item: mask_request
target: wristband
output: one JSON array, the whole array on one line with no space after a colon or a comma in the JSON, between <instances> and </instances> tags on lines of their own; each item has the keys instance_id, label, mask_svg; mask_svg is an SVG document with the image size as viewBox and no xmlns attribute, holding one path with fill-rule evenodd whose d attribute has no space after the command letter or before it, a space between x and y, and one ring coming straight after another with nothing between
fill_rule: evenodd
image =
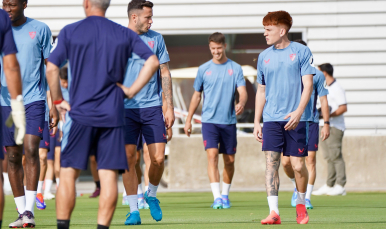
<instances>
[{"instance_id":1,"label":"wristband","mask_svg":"<svg viewBox=\"0 0 386 229\"><path fill-rule=\"evenodd\" d=\"M54 105L58 105L62 103L64 100L65 99L63 99L54 101L53 102Z\"/></svg>"},{"instance_id":2,"label":"wristband","mask_svg":"<svg viewBox=\"0 0 386 229\"><path fill-rule=\"evenodd\" d=\"M330 122L329 121L325 121L324 124L326 124L330 125Z\"/></svg>"}]
</instances>

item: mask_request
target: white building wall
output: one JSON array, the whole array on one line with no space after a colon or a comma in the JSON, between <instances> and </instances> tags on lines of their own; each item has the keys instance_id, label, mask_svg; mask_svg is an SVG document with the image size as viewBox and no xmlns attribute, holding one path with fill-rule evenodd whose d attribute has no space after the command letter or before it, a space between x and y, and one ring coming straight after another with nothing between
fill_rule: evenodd
<instances>
[{"instance_id":1,"label":"white building wall","mask_svg":"<svg viewBox=\"0 0 386 229\"><path fill-rule=\"evenodd\" d=\"M292 15L294 22L292 31L300 31L314 54L316 64L329 62L335 66L335 76L340 84L346 89L348 104L348 111L345 116L348 129L346 134L386 134L386 1L369 0L365 1L347 0L327 0L323 1L315 0L201 0L155 0L153 29L164 34L209 34L217 31L227 33L240 33L263 32L261 21L268 11L286 10ZM65 25L84 18L82 0L30 0L25 15L46 22L56 36ZM118 23L126 26L128 22L126 10L129 0L112 0L107 16Z\"/></svg>"}]
</instances>

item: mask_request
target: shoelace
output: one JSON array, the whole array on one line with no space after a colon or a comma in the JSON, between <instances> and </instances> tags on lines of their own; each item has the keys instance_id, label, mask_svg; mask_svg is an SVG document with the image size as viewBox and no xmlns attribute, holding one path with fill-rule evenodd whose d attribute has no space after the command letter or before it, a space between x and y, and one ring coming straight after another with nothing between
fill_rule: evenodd
<instances>
[{"instance_id":1,"label":"shoelace","mask_svg":"<svg viewBox=\"0 0 386 229\"><path fill-rule=\"evenodd\" d=\"M25 215L30 219L32 218L33 220L34 217L32 213L33 212L26 211Z\"/></svg>"}]
</instances>

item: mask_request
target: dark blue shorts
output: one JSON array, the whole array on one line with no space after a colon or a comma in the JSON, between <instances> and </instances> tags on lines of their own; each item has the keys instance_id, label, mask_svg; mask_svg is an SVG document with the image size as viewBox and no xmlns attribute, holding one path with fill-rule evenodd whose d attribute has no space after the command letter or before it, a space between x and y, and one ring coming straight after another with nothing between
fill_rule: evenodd
<instances>
[{"instance_id":1,"label":"dark blue shorts","mask_svg":"<svg viewBox=\"0 0 386 229\"><path fill-rule=\"evenodd\" d=\"M236 124L224 125L225 124L202 123L202 132L205 149L206 150L210 148L219 148L219 153L224 154L232 155L236 153L237 143L237 137Z\"/></svg>"},{"instance_id":2,"label":"dark blue shorts","mask_svg":"<svg viewBox=\"0 0 386 229\"><path fill-rule=\"evenodd\" d=\"M137 146L137 151L142 150L143 148L143 144L146 144L146 142L142 134L141 133L138 139Z\"/></svg>"},{"instance_id":3,"label":"dark blue shorts","mask_svg":"<svg viewBox=\"0 0 386 229\"><path fill-rule=\"evenodd\" d=\"M43 138L40 142L39 148L46 149L47 149L49 153L50 150L50 136L49 131L50 131L49 127L49 123L47 122L46 122L43 128Z\"/></svg>"},{"instance_id":4,"label":"dark blue shorts","mask_svg":"<svg viewBox=\"0 0 386 229\"><path fill-rule=\"evenodd\" d=\"M110 128L85 126L81 124L74 122L67 112L66 117L66 121L63 128L63 135L61 153L61 167L69 167L77 169L86 170L88 165L88 160L90 155L96 155L97 169L117 170L121 173L128 169L127 159L125 150L124 137L124 126L120 127Z\"/></svg>"},{"instance_id":5,"label":"dark blue shorts","mask_svg":"<svg viewBox=\"0 0 386 229\"><path fill-rule=\"evenodd\" d=\"M304 157L308 156L308 122L300 122L295 130L287 131L283 128L288 122L265 122L263 126L263 139L262 150L265 151L283 152L283 156L287 156Z\"/></svg>"},{"instance_id":6,"label":"dark blue shorts","mask_svg":"<svg viewBox=\"0 0 386 229\"><path fill-rule=\"evenodd\" d=\"M50 136L50 150L47 156L47 160L54 160L55 158L55 149L56 147L60 147L61 146L60 137L60 132L58 129L57 132L55 136Z\"/></svg>"},{"instance_id":7,"label":"dark blue shorts","mask_svg":"<svg viewBox=\"0 0 386 229\"><path fill-rule=\"evenodd\" d=\"M156 107L133 109L125 109L126 114L125 117L125 144L137 145L139 137L142 134L145 140L148 145L155 143L167 143L166 134L166 130L162 111L162 107L158 106L160 107Z\"/></svg>"},{"instance_id":8,"label":"dark blue shorts","mask_svg":"<svg viewBox=\"0 0 386 229\"><path fill-rule=\"evenodd\" d=\"M0 138L0 146L2 149L0 155L0 160L4 160L4 155L6 152L5 148L2 143L3 141L1 136ZM5 122L3 122L2 116L2 112L0 112L0 127L2 130L5 126Z\"/></svg>"},{"instance_id":9,"label":"dark blue shorts","mask_svg":"<svg viewBox=\"0 0 386 229\"><path fill-rule=\"evenodd\" d=\"M34 135L39 137L43 140L43 133L45 122L45 111L46 113L45 101L38 101L25 105L26 125L26 134ZM10 129L4 125L2 129L3 137L3 146L16 146L14 138L14 125ZM2 123L6 123L5 122L11 112L11 106L2 106Z\"/></svg>"},{"instance_id":10,"label":"dark blue shorts","mask_svg":"<svg viewBox=\"0 0 386 229\"><path fill-rule=\"evenodd\" d=\"M309 134L308 147L308 151L318 151L319 135L319 123L310 122L309 125Z\"/></svg>"}]
</instances>

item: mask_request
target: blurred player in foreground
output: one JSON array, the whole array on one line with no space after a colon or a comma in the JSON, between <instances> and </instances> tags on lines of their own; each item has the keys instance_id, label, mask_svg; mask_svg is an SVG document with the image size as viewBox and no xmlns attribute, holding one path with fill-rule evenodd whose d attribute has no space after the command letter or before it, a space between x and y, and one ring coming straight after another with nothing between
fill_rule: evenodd
<instances>
[{"instance_id":1,"label":"blurred player in foreground","mask_svg":"<svg viewBox=\"0 0 386 229\"><path fill-rule=\"evenodd\" d=\"M203 140L208 160L208 174L214 199L212 206L215 209L230 208L231 204L229 200L229 192L235 169L234 166L237 143L236 122L236 115L242 114L247 100L246 84L241 66L235 62L226 57L226 45L225 36L220 33L214 33L209 38L209 48L213 57L211 60L200 66L194 84L194 93L192 97L184 130L187 136L190 136L192 129L192 118L201 101L202 94L204 94L204 99L202 111L202 128ZM220 193L220 176L218 166L219 154L223 154L224 163L222 195ZM235 97L236 89L239 94L239 102L235 107Z\"/></svg>"},{"instance_id":2,"label":"blurred player in foreground","mask_svg":"<svg viewBox=\"0 0 386 229\"><path fill-rule=\"evenodd\" d=\"M105 18L106 11L110 4L110 0L84 0L83 5L87 18L76 23L65 26L61 31L56 41L47 66L47 78L50 88L52 98L61 115L64 122L61 158L60 182L56 198L57 229L67 229L70 225L71 214L75 206L75 182L81 170L86 170L90 153L95 153L97 159L98 171L101 183L101 194L99 199L98 220L98 229L109 228L116 206L118 192L117 183L118 173L128 170L124 139L124 97L133 98L147 83L159 67L159 60L143 42L136 33ZM128 61L134 53L145 60L144 66L137 79L130 88L122 86ZM69 64L70 73L68 77L69 102L63 99L59 83L59 68L66 60Z\"/></svg>"},{"instance_id":3,"label":"blurred player in foreground","mask_svg":"<svg viewBox=\"0 0 386 229\"><path fill-rule=\"evenodd\" d=\"M313 60L312 54L308 47L295 42L289 42L288 33L292 25L292 17L285 11L269 12L263 19L265 31L264 35L268 45L273 45L260 54L258 59L257 74L258 89L256 94L255 121L254 135L257 141L262 142L262 149L265 153L266 161L266 170L265 174L267 197L270 211L270 215L260 223L264 224L281 224L278 207L279 177L278 170L280 166L281 152L290 159L295 175L298 194L296 207L297 219L297 224L307 224L309 219L305 204L305 198L308 179L308 173L305 164L305 158L308 154L308 122L312 115L312 108L309 102L313 90L313 77L316 69L312 66ZM264 128L259 123L263 114Z\"/></svg>"}]
</instances>

